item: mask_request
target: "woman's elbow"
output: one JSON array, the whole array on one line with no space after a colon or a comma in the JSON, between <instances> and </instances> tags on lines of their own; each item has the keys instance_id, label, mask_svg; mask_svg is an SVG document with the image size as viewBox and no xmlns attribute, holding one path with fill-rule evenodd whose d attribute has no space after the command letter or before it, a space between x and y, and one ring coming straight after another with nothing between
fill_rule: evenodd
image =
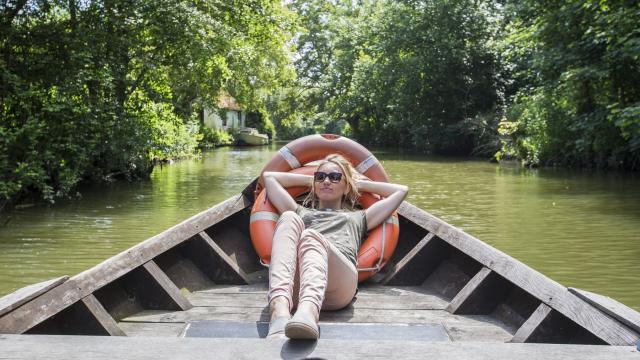
<instances>
[{"instance_id":1,"label":"woman's elbow","mask_svg":"<svg viewBox=\"0 0 640 360\"><path fill-rule=\"evenodd\" d=\"M275 173L270 171L267 171L262 174L263 181L266 183L268 180L276 178L275 177Z\"/></svg>"}]
</instances>

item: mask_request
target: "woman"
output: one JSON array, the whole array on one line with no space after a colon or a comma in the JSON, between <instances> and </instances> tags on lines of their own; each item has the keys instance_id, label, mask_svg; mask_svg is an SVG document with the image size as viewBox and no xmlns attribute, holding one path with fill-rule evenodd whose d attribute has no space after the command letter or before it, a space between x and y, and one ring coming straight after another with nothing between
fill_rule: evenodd
<instances>
[{"instance_id":1,"label":"woman","mask_svg":"<svg viewBox=\"0 0 640 360\"><path fill-rule=\"evenodd\" d=\"M319 165L313 176L276 172L265 172L263 176L268 198L281 214L274 234L269 272L269 287L268 298L271 316L269 338L285 333L287 337L297 339L317 339L319 335L318 322L320 309L335 310L345 307L352 301L357 289L358 276L356 268L358 248L364 235L387 219L406 197L408 187L401 185L370 181L355 171L350 162L340 155L328 155ZM365 210L352 211L360 192L368 192L378 194L384 198ZM298 205L284 188L306 185L312 189L304 203L312 209ZM295 314L291 319L291 310L297 305Z\"/></svg>"}]
</instances>

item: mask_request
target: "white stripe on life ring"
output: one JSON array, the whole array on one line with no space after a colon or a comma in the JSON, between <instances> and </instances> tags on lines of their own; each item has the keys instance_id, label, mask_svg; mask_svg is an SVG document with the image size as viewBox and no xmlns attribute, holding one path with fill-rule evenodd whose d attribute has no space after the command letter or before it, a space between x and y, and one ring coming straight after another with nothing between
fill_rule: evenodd
<instances>
[{"instance_id":1,"label":"white stripe on life ring","mask_svg":"<svg viewBox=\"0 0 640 360\"><path fill-rule=\"evenodd\" d=\"M361 174L364 174L369 168L378 163L378 161L375 157L374 155L371 155L368 157L359 164L356 166L356 170Z\"/></svg>"},{"instance_id":2,"label":"white stripe on life ring","mask_svg":"<svg viewBox=\"0 0 640 360\"><path fill-rule=\"evenodd\" d=\"M260 220L268 220L272 221L277 222L280 216L278 214L268 211L261 211L251 214L250 218L250 222L252 222Z\"/></svg>"},{"instance_id":3,"label":"white stripe on life ring","mask_svg":"<svg viewBox=\"0 0 640 360\"><path fill-rule=\"evenodd\" d=\"M293 153L285 146L279 150L279 152L292 169L296 169L301 167L300 163Z\"/></svg>"}]
</instances>

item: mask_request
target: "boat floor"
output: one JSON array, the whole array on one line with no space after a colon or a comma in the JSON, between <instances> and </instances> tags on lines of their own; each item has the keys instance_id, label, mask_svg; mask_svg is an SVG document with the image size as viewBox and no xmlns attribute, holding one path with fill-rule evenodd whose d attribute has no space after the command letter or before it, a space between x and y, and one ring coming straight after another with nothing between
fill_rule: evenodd
<instances>
[{"instance_id":1,"label":"boat floor","mask_svg":"<svg viewBox=\"0 0 640 360\"><path fill-rule=\"evenodd\" d=\"M424 341L447 341L508 342L516 329L509 328L489 316L479 315L455 315L446 311L447 301L419 286L395 286L367 285L360 288L353 302L344 309L337 311L322 311L320 319L320 328L325 338L361 338L368 335L372 339L420 339ZM200 337L222 338L237 337L264 337L268 327L267 284L248 285L216 285L210 289L193 292L183 292L193 307L185 311L169 311L145 310L122 319L117 325L129 336Z\"/></svg>"}]
</instances>

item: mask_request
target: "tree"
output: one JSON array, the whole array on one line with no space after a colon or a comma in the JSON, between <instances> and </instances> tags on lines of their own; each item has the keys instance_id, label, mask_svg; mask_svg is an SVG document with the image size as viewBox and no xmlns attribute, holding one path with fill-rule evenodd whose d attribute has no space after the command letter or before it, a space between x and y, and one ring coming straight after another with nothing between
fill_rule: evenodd
<instances>
[{"instance_id":1,"label":"tree","mask_svg":"<svg viewBox=\"0 0 640 360\"><path fill-rule=\"evenodd\" d=\"M495 25L490 22L487 16L491 9L483 2L458 0L454 1L373 1L293 2L292 6L299 14L304 31L296 38L299 54L296 64L305 110L324 120L324 124L346 121L352 136L364 143L402 146L430 152L449 153L469 153L474 146L474 139L461 129L466 121L493 109L498 101L498 86L494 80L495 68L494 54L488 44L492 38Z\"/></svg>"},{"instance_id":2,"label":"tree","mask_svg":"<svg viewBox=\"0 0 640 360\"><path fill-rule=\"evenodd\" d=\"M32 192L50 200L70 194L77 183L85 179L146 176L152 169L154 159L188 156L195 152L197 126L196 111L204 106L215 106L221 89L225 89L253 110L263 109L267 94L292 76L286 44L291 33L292 15L276 0L219 1L113 0L84 1L72 0L20 0L7 3L0 11L0 67L2 79L0 89L0 199L6 201Z\"/></svg>"},{"instance_id":3,"label":"tree","mask_svg":"<svg viewBox=\"0 0 640 360\"><path fill-rule=\"evenodd\" d=\"M504 48L509 61L517 70L513 75L516 92L506 120L516 124L518 141L506 142L502 152L516 153L530 163L607 167L635 169L640 168L640 68L637 63L640 56L640 34L637 25L640 20L640 8L635 1L577 1L551 2L517 1L508 3L509 22L506 28L508 36Z\"/></svg>"}]
</instances>

